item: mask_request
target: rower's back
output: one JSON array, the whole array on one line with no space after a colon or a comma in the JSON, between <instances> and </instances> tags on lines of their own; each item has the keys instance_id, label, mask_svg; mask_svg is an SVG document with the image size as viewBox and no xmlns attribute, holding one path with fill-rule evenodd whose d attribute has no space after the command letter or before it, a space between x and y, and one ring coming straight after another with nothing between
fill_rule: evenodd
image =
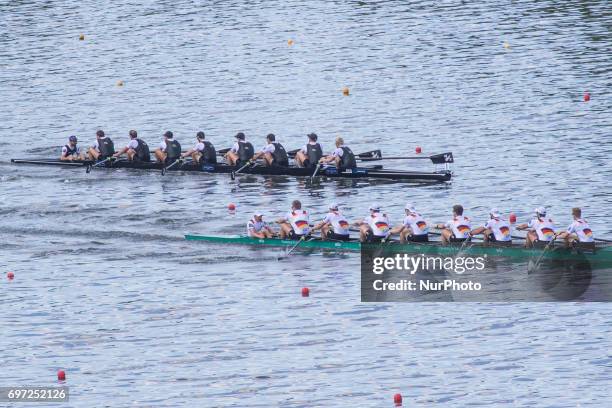
<instances>
[{"instance_id":1,"label":"rower's back","mask_svg":"<svg viewBox=\"0 0 612 408\"><path fill-rule=\"evenodd\" d=\"M352 169L358 166L356 164L356 159L354 154L350 148L346 146L340 146L343 151L340 162L341 169Z\"/></svg>"},{"instance_id":2,"label":"rower's back","mask_svg":"<svg viewBox=\"0 0 612 408\"><path fill-rule=\"evenodd\" d=\"M255 153L254 147L250 142L243 140L238 140L238 160L239 160L238 164L245 163L252 159Z\"/></svg>"},{"instance_id":3,"label":"rower's back","mask_svg":"<svg viewBox=\"0 0 612 408\"><path fill-rule=\"evenodd\" d=\"M307 167L315 167L323 156L323 152L320 143L308 143L306 146L306 153L308 158L307 161Z\"/></svg>"},{"instance_id":4,"label":"rower's back","mask_svg":"<svg viewBox=\"0 0 612 408\"><path fill-rule=\"evenodd\" d=\"M166 142L166 161L167 163L171 163L175 161L180 158L182 151L181 145L180 144L177 140L173 139L168 139Z\"/></svg>"},{"instance_id":5,"label":"rower's back","mask_svg":"<svg viewBox=\"0 0 612 408\"><path fill-rule=\"evenodd\" d=\"M98 138L98 150L100 154L97 160L103 160L113 156L115 154L115 150L113 141L107 136L102 138Z\"/></svg>"},{"instance_id":6,"label":"rower's back","mask_svg":"<svg viewBox=\"0 0 612 408\"><path fill-rule=\"evenodd\" d=\"M274 163L275 165L287 167L289 165L288 160L288 155L283 145L277 142L273 142L274 148L275 149L272 155L274 159Z\"/></svg>"}]
</instances>

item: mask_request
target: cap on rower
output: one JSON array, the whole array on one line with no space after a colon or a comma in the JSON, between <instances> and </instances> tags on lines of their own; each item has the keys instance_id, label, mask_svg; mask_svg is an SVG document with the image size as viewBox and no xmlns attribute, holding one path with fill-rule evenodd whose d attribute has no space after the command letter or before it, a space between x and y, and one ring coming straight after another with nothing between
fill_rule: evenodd
<instances>
[{"instance_id":1,"label":"cap on rower","mask_svg":"<svg viewBox=\"0 0 612 408\"><path fill-rule=\"evenodd\" d=\"M499 218L502 216L497 208L492 208L490 211L490 215L495 218Z\"/></svg>"},{"instance_id":2,"label":"cap on rower","mask_svg":"<svg viewBox=\"0 0 612 408\"><path fill-rule=\"evenodd\" d=\"M258 210L257 209L254 213L255 218L256 217L260 217L264 215L263 214L262 211Z\"/></svg>"},{"instance_id":3,"label":"cap on rower","mask_svg":"<svg viewBox=\"0 0 612 408\"><path fill-rule=\"evenodd\" d=\"M534 210L537 215L540 215L545 216L546 214L546 208L544 207L539 207Z\"/></svg>"},{"instance_id":4,"label":"cap on rower","mask_svg":"<svg viewBox=\"0 0 612 408\"><path fill-rule=\"evenodd\" d=\"M369 208L370 211L375 212L380 212L380 206L377 204L372 204Z\"/></svg>"},{"instance_id":5,"label":"cap on rower","mask_svg":"<svg viewBox=\"0 0 612 408\"><path fill-rule=\"evenodd\" d=\"M306 136L312 141L316 142L318 138L318 137L315 133L311 133Z\"/></svg>"},{"instance_id":6,"label":"cap on rower","mask_svg":"<svg viewBox=\"0 0 612 408\"><path fill-rule=\"evenodd\" d=\"M173 138L173 133L170 131L166 131L164 134L165 137L170 139Z\"/></svg>"},{"instance_id":7,"label":"cap on rower","mask_svg":"<svg viewBox=\"0 0 612 408\"><path fill-rule=\"evenodd\" d=\"M196 137L199 139L204 140L205 138L205 133L203 131L199 131L198 133L197 131Z\"/></svg>"},{"instance_id":8,"label":"cap on rower","mask_svg":"<svg viewBox=\"0 0 612 408\"><path fill-rule=\"evenodd\" d=\"M329 209L332 210L336 210L336 212L339 208L339 207L338 203L332 203L329 205Z\"/></svg>"},{"instance_id":9,"label":"cap on rower","mask_svg":"<svg viewBox=\"0 0 612 408\"><path fill-rule=\"evenodd\" d=\"M77 143L78 140L76 136L72 135L74 136L70 136L69 139L70 142Z\"/></svg>"},{"instance_id":10,"label":"cap on rower","mask_svg":"<svg viewBox=\"0 0 612 408\"><path fill-rule=\"evenodd\" d=\"M416 209L412 203L407 203L405 207L405 210L407 210L411 213L416 213Z\"/></svg>"},{"instance_id":11,"label":"cap on rower","mask_svg":"<svg viewBox=\"0 0 612 408\"><path fill-rule=\"evenodd\" d=\"M240 132L235 135L235 138L241 140L245 140L245 134L242 132Z\"/></svg>"}]
</instances>

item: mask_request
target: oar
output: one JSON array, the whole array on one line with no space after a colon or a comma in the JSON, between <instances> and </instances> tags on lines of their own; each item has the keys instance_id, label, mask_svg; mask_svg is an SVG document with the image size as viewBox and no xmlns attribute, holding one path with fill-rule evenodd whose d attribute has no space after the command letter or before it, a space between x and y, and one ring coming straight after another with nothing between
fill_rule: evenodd
<instances>
[{"instance_id":1,"label":"oar","mask_svg":"<svg viewBox=\"0 0 612 408\"><path fill-rule=\"evenodd\" d=\"M435 164L453 163L454 159L452 153L449 152L447 153L438 154L430 156L394 156L384 157L381 155L377 156L375 155L370 157L358 155L357 160L364 161L394 160L431 160Z\"/></svg>"},{"instance_id":2,"label":"oar","mask_svg":"<svg viewBox=\"0 0 612 408\"><path fill-rule=\"evenodd\" d=\"M314 179L318 172L321 166L321 162L317 163L316 167L313 173L310 178L311 184L314 180Z\"/></svg>"},{"instance_id":3,"label":"oar","mask_svg":"<svg viewBox=\"0 0 612 408\"><path fill-rule=\"evenodd\" d=\"M610 243L612 243L612 240L603 239L597 238L593 238L595 242L596 241Z\"/></svg>"},{"instance_id":4,"label":"oar","mask_svg":"<svg viewBox=\"0 0 612 408\"><path fill-rule=\"evenodd\" d=\"M299 149L293 149L295 150L287 151L287 154L290 159L291 158L295 158L296 154L301 150Z\"/></svg>"},{"instance_id":5,"label":"oar","mask_svg":"<svg viewBox=\"0 0 612 408\"><path fill-rule=\"evenodd\" d=\"M283 256L278 257L277 260L279 260L279 261L287 257L304 241L305 241L306 236L302 236L294 246Z\"/></svg>"},{"instance_id":6,"label":"oar","mask_svg":"<svg viewBox=\"0 0 612 408\"><path fill-rule=\"evenodd\" d=\"M91 164L87 166L86 171L87 174L89 174L92 168L97 167L109 161L114 159L113 157L109 157L96 163L92 165Z\"/></svg>"},{"instance_id":7,"label":"oar","mask_svg":"<svg viewBox=\"0 0 612 408\"><path fill-rule=\"evenodd\" d=\"M233 180L235 179L235 175L239 173L246 168L250 166L255 163L252 160L248 160L246 164L236 171L234 172L233 170L230 174L231 180Z\"/></svg>"},{"instance_id":8,"label":"oar","mask_svg":"<svg viewBox=\"0 0 612 408\"><path fill-rule=\"evenodd\" d=\"M170 169L176 165L178 164L182 164L183 163L183 159L181 158L177 158L173 163L166 167L162 168L162 170L161 174L164 175L165 175L166 171Z\"/></svg>"},{"instance_id":9,"label":"oar","mask_svg":"<svg viewBox=\"0 0 612 408\"><path fill-rule=\"evenodd\" d=\"M231 150L231 148L223 148L225 149L221 149L216 152L218 154L216 155L222 156L226 154L227 152Z\"/></svg>"},{"instance_id":10,"label":"oar","mask_svg":"<svg viewBox=\"0 0 612 408\"><path fill-rule=\"evenodd\" d=\"M529 273L532 272L538 268L541 261L544 256L553 243L556 241L557 236L555 235L551 241L547 244L538 258L535 263L536 264L531 264L531 261L528 270Z\"/></svg>"}]
</instances>

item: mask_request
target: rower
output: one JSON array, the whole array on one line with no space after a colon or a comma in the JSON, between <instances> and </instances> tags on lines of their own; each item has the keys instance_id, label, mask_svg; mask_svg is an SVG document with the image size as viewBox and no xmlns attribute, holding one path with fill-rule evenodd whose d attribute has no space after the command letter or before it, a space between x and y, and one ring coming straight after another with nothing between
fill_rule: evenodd
<instances>
[{"instance_id":1,"label":"rower","mask_svg":"<svg viewBox=\"0 0 612 408\"><path fill-rule=\"evenodd\" d=\"M315 133L311 133L307 135L309 141L295 154L295 160L296 164L300 167L315 167L319 161L323 156L321 145L317 141L318 137Z\"/></svg>"},{"instance_id":2,"label":"rower","mask_svg":"<svg viewBox=\"0 0 612 408\"><path fill-rule=\"evenodd\" d=\"M130 130L129 133L130 140L128 144L121 150L113 155L113 157L117 158L127 153L128 161L151 162L150 154L150 150L148 144L143 140L139 138L135 130Z\"/></svg>"},{"instance_id":3,"label":"rower","mask_svg":"<svg viewBox=\"0 0 612 408\"><path fill-rule=\"evenodd\" d=\"M66 145L62 147L62 150L60 158L61 161L84 160L84 156L81 151L77 144L78 140L76 136L70 136Z\"/></svg>"},{"instance_id":4,"label":"rower","mask_svg":"<svg viewBox=\"0 0 612 408\"><path fill-rule=\"evenodd\" d=\"M484 242L497 242L509 244L512 242L511 229L509 222L502 218L501 213L495 208L490 210L490 219L486 222L484 226L476 228L470 232L472 236L476 235L483 234L484 238Z\"/></svg>"},{"instance_id":5,"label":"rower","mask_svg":"<svg viewBox=\"0 0 612 408\"><path fill-rule=\"evenodd\" d=\"M249 142L245 140L245 133L240 132L235 135L236 141L231 149L226 153L225 157L229 165L238 165L245 164L251 160L252 160L254 153L254 149L253 145Z\"/></svg>"},{"instance_id":6,"label":"rower","mask_svg":"<svg viewBox=\"0 0 612 408\"><path fill-rule=\"evenodd\" d=\"M263 219L263 215L261 211L256 211L251 219L247 222L247 233L249 237L262 239L267 238L271 238L275 235L273 231Z\"/></svg>"},{"instance_id":7,"label":"rower","mask_svg":"<svg viewBox=\"0 0 612 408\"><path fill-rule=\"evenodd\" d=\"M590 243L594 242L593 234L587 221L582 218L581 209L577 207L572 209L573 222L568 226L567 230L558 234L558 237L564 239L567 245L573 242L577 241L581 243Z\"/></svg>"},{"instance_id":8,"label":"rower","mask_svg":"<svg viewBox=\"0 0 612 408\"><path fill-rule=\"evenodd\" d=\"M349 241L349 223L339 210L338 204L334 203L329 206L329 212L321 222L314 226L313 231L321 230L321 239L324 240L345 241Z\"/></svg>"},{"instance_id":9,"label":"rower","mask_svg":"<svg viewBox=\"0 0 612 408\"><path fill-rule=\"evenodd\" d=\"M453 218L444 224L438 224L436 227L442 229L441 236L442 243L445 244L469 241L471 238L471 223L469 218L463 215L464 210L461 205L454 205L452 210L453 214Z\"/></svg>"},{"instance_id":10,"label":"rower","mask_svg":"<svg viewBox=\"0 0 612 408\"><path fill-rule=\"evenodd\" d=\"M166 131L164 134L164 139L154 153L158 162L166 163L166 165L171 164L181 157L181 146L179 142L175 140L171 131Z\"/></svg>"},{"instance_id":11,"label":"rower","mask_svg":"<svg viewBox=\"0 0 612 408\"><path fill-rule=\"evenodd\" d=\"M309 216L307 211L303 210L301 202L295 199L292 203L291 210L283 217L277 220L277 223L281 226L280 235L281 239L287 239L298 240L309 236L311 232L309 221Z\"/></svg>"},{"instance_id":12,"label":"rower","mask_svg":"<svg viewBox=\"0 0 612 408\"><path fill-rule=\"evenodd\" d=\"M332 154L321 158L318 162L322 164L331 163L335 163L337 169L340 171L347 169L352 169L356 167L356 161L355 156L351 149L344 145L344 141L342 137L337 137L335 141L336 149L332 153Z\"/></svg>"},{"instance_id":13,"label":"rower","mask_svg":"<svg viewBox=\"0 0 612 408\"><path fill-rule=\"evenodd\" d=\"M528 248L533 246L537 242L541 242L550 243L555 237L555 233L553 221L549 218L546 217L546 210L543 206L535 209L535 217L528 223L519 224L516 228L518 230L523 230L528 229L525 245Z\"/></svg>"},{"instance_id":14,"label":"rower","mask_svg":"<svg viewBox=\"0 0 612 408\"><path fill-rule=\"evenodd\" d=\"M275 135L271 133L266 136L267 143L259 152L254 155L252 160L263 158L267 166L275 165L287 167L289 165L288 160L288 156L284 147L279 143L275 141Z\"/></svg>"},{"instance_id":15,"label":"rower","mask_svg":"<svg viewBox=\"0 0 612 408\"><path fill-rule=\"evenodd\" d=\"M387 215L381 212L379 205L375 204L369 207L370 215L361 221L354 223L359 226L360 234L360 242L383 242L390 236L390 223Z\"/></svg>"},{"instance_id":16,"label":"rower","mask_svg":"<svg viewBox=\"0 0 612 408\"><path fill-rule=\"evenodd\" d=\"M108 137L105 134L103 130L98 130L96 133L96 140L93 145L89 148L88 153L90 157L94 160L105 160L112 157L115 153L113 141Z\"/></svg>"},{"instance_id":17,"label":"rower","mask_svg":"<svg viewBox=\"0 0 612 408\"><path fill-rule=\"evenodd\" d=\"M390 232L390 234L400 234L400 243L411 242L429 242L428 238L429 228L426 221L424 219L416 210L413 204L408 203L405 207L405 213L406 215L402 224L394 228Z\"/></svg>"},{"instance_id":18,"label":"rower","mask_svg":"<svg viewBox=\"0 0 612 408\"><path fill-rule=\"evenodd\" d=\"M217 164L216 151L214 147L211 142L205 140L205 136L204 132L200 131L196 133L196 143L193 148L182 154L181 157L184 158L190 156L194 163L203 164Z\"/></svg>"}]
</instances>

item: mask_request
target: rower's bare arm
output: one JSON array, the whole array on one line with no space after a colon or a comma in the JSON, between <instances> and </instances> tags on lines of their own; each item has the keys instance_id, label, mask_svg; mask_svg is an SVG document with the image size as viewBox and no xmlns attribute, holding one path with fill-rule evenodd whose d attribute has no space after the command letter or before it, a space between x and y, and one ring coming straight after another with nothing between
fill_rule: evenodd
<instances>
[{"instance_id":1,"label":"rower's bare arm","mask_svg":"<svg viewBox=\"0 0 612 408\"><path fill-rule=\"evenodd\" d=\"M390 230L390 234L398 234L402 232L404 230L405 226L402 224L395 227Z\"/></svg>"},{"instance_id":2,"label":"rower's bare arm","mask_svg":"<svg viewBox=\"0 0 612 408\"><path fill-rule=\"evenodd\" d=\"M313 232L319 230L324 226L328 224L322 221L315 225L312 229Z\"/></svg>"},{"instance_id":3,"label":"rower's bare arm","mask_svg":"<svg viewBox=\"0 0 612 408\"><path fill-rule=\"evenodd\" d=\"M474 229L469 233L472 235L477 235L482 234L485 230L485 228L483 227L479 227Z\"/></svg>"},{"instance_id":4,"label":"rower's bare arm","mask_svg":"<svg viewBox=\"0 0 612 408\"><path fill-rule=\"evenodd\" d=\"M523 230L528 228L528 224L524 223L522 224L520 224L516 226L516 229L519 230Z\"/></svg>"}]
</instances>

